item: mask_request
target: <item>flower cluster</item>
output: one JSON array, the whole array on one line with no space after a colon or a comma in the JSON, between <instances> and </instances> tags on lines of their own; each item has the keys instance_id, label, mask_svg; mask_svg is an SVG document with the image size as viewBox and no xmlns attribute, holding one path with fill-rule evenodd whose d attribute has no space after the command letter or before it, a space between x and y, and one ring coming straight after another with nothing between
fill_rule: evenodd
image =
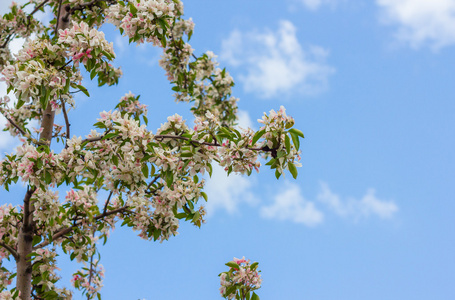
<instances>
[{"instance_id":1,"label":"flower cluster","mask_svg":"<svg viewBox=\"0 0 455 300\"><path fill-rule=\"evenodd\" d=\"M28 40L19 52L17 56L17 61L13 64L6 65L1 72L9 90L13 90L18 100L16 107L17 110L25 103L31 102L37 109L45 109L50 101L53 105L54 109L58 109L57 100L63 97L70 103L72 98L67 94L71 83L81 82L82 78L79 71L73 70L66 62L67 52L58 45L53 44L48 38L38 38L33 40Z\"/></svg>"},{"instance_id":2,"label":"flower cluster","mask_svg":"<svg viewBox=\"0 0 455 300\"><path fill-rule=\"evenodd\" d=\"M72 27L64 30L59 30L59 35L58 42L60 46L68 51L68 55L77 66L79 62L83 63L85 67L91 71L89 64L98 65L94 72L99 72L106 68L106 62L102 62L104 57L111 61L115 56L112 43L108 43L105 38L104 33L88 26L88 24L84 22L76 23L78 22L72 22Z\"/></svg>"},{"instance_id":3,"label":"flower cluster","mask_svg":"<svg viewBox=\"0 0 455 300\"><path fill-rule=\"evenodd\" d=\"M14 249L16 247L19 230L18 224L20 223L20 216L16 207L14 207L10 204L5 204L0 207L0 241L4 244L9 246ZM0 265L3 258L8 258L10 254L4 247L0 247Z\"/></svg>"},{"instance_id":4,"label":"flower cluster","mask_svg":"<svg viewBox=\"0 0 455 300\"><path fill-rule=\"evenodd\" d=\"M300 167L299 137L304 137L302 131L292 128L294 124L294 119L286 114L285 108L282 105L278 111L271 110L268 116L266 113L258 122L263 124L257 134L258 137L263 137L264 139L262 146L269 150L272 154L273 158L266 164L276 169L276 173L277 179L282 174L285 169L289 170L295 179L297 176L297 172L296 167Z\"/></svg>"},{"instance_id":5,"label":"flower cluster","mask_svg":"<svg viewBox=\"0 0 455 300\"><path fill-rule=\"evenodd\" d=\"M135 120L139 121L141 115L144 119L144 121L147 125L147 105L140 103L139 100L140 96L135 96L133 93L129 92L122 97L116 107L119 111L133 116Z\"/></svg>"},{"instance_id":6,"label":"flower cluster","mask_svg":"<svg viewBox=\"0 0 455 300\"><path fill-rule=\"evenodd\" d=\"M43 28L40 22L31 16L27 15L24 10L25 5L21 7L17 2L13 2L10 6L11 12L8 13L0 17L0 41L1 45L7 40L9 35L15 35L19 37L25 38L29 37L33 33L39 33Z\"/></svg>"},{"instance_id":7,"label":"flower cluster","mask_svg":"<svg viewBox=\"0 0 455 300\"><path fill-rule=\"evenodd\" d=\"M59 161L58 155L51 151L50 152L43 150L40 151L35 147L27 143L25 143L17 148L17 158L20 158L15 162L18 164L13 166L19 177L21 177L22 181L27 182L31 185L36 187L40 186L44 187L45 184L54 185L59 182L64 174Z\"/></svg>"},{"instance_id":8,"label":"flower cluster","mask_svg":"<svg viewBox=\"0 0 455 300\"><path fill-rule=\"evenodd\" d=\"M73 286L77 289L83 291L83 294L86 294L88 299L92 299L96 296L100 297L99 296L99 292L103 285L102 281L104 277L104 267L100 264L98 260L94 260L96 261L91 262L89 267L85 266L85 267L73 274L73 278L71 280Z\"/></svg>"},{"instance_id":9,"label":"flower cluster","mask_svg":"<svg viewBox=\"0 0 455 300\"><path fill-rule=\"evenodd\" d=\"M119 28L120 32L129 37L130 41L141 43L147 42L156 45L165 45L167 30L174 18L180 14L179 7L174 1L164 0L140 0L136 1L131 1L127 4L120 0L117 4L110 7L107 14L108 21Z\"/></svg>"},{"instance_id":10,"label":"flower cluster","mask_svg":"<svg viewBox=\"0 0 455 300\"><path fill-rule=\"evenodd\" d=\"M172 39L168 46L164 51L159 63L166 72L168 79L175 85L173 90L177 92L174 96L176 101L195 102L192 111L195 116L204 117L206 112L210 112L220 119L221 122L231 125L236 120L237 104L238 99L231 96L231 89L234 84L232 77L223 69L217 68L216 56L210 50L199 58L192 54L193 50L189 44L185 42L181 39ZM189 61L191 57L195 58L194 62Z\"/></svg>"},{"instance_id":11,"label":"flower cluster","mask_svg":"<svg viewBox=\"0 0 455 300\"><path fill-rule=\"evenodd\" d=\"M39 227L45 228L45 231L51 234L56 230L62 226L70 226L70 221L63 218L60 211L61 205L59 201L59 196L58 191L53 191L49 189L44 189L44 190L40 188L36 190L31 199L33 204L34 210L33 219Z\"/></svg>"},{"instance_id":12,"label":"flower cluster","mask_svg":"<svg viewBox=\"0 0 455 300\"><path fill-rule=\"evenodd\" d=\"M184 34L191 36L195 25L191 17L187 20L180 20L176 21L172 28L172 38L177 40L182 38Z\"/></svg>"},{"instance_id":13,"label":"flower cluster","mask_svg":"<svg viewBox=\"0 0 455 300\"><path fill-rule=\"evenodd\" d=\"M48 249L37 249L34 254L34 257L33 261L34 265L33 270L33 276L35 280L33 284L41 286L44 290L48 290L53 288L54 283L57 281L58 277L55 272L58 269L56 265L56 259L57 253ZM42 275L47 274L44 276Z\"/></svg>"},{"instance_id":14,"label":"flower cluster","mask_svg":"<svg viewBox=\"0 0 455 300\"><path fill-rule=\"evenodd\" d=\"M257 270L258 264L257 262L250 264L250 260L246 260L244 256L242 259L234 258L232 261L225 264L230 267L229 271L219 274L221 287L220 288L220 292L221 296L227 299L246 299L259 300L259 297L253 292L260 288L262 283L262 279L259 271ZM252 294L250 298L250 293Z\"/></svg>"}]
</instances>

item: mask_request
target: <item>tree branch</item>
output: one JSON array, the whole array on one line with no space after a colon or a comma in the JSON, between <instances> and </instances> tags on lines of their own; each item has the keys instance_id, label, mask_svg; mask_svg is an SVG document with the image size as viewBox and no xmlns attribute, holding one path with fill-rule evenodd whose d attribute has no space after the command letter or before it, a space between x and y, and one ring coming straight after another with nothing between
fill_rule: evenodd
<instances>
[{"instance_id":1,"label":"tree branch","mask_svg":"<svg viewBox=\"0 0 455 300\"><path fill-rule=\"evenodd\" d=\"M81 143L83 144L84 143L94 142L102 140L106 134L108 134L110 131L110 129L106 131L103 135L95 137L83 139Z\"/></svg>"},{"instance_id":2,"label":"tree branch","mask_svg":"<svg viewBox=\"0 0 455 300\"><path fill-rule=\"evenodd\" d=\"M24 130L18 125L10 118L4 114L3 114L5 117L11 124L12 125L25 137L27 137L28 133Z\"/></svg>"},{"instance_id":3,"label":"tree branch","mask_svg":"<svg viewBox=\"0 0 455 300\"><path fill-rule=\"evenodd\" d=\"M93 0L91 1L86 3L80 4L78 4L71 8L67 9L65 15L61 18L64 20L69 19L69 16L75 12L76 11L81 11L85 9L86 8L91 8L91 7L96 5L99 2L106 2L117 3L117 1L113 0Z\"/></svg>"},{"instance_id":4,"label":"tree branch","mask_svg":"<svg viewBox=\"0 0 455 300\"><path fill-rule=\"evenodd\" d=\"M51 242L63 237L65 235L69 233L75 228L79 226L83 223L84 219L76 222L75 223L75 224L71 226L66 228L60 229L52 236L51 241L45 241L38 245L33 248L34 250L45 247L46 246L50 244ZM129 206L125 205L123 207L109 211L110 212L103 212L103 213L99 215L94 217L94 220L98 220L111 215L118 213L124 212L128 210Z\"/></svg>"},{"instance_id":5,"label":"tree branch","mask_svg":"<svg viewBox=\"0 0 455 300\"><path fill-rule=\"evenodd\" d=\"M27 25L29 24L30 20L33 15L34 14L42 7L48 2L49 2L49 0L45 0L36 7L35 8L28 16L27 19L28 19L28 23Z\"/></svg>"},{"instance_id":6,"label":"tree branch","mask_svg":"<svg viewBox=\"0 0 455 300\"><path fill-rule=\"evenodd\" d=\"M31 226L32 221L31 214L32 212L30 208L30 200L32 196L36 189L37 188L30 189L30 187L28 185L26 194L24 198L23 218L23 228L26 229L30 226Z\"/></svg>"},{"instance_id":7,"label":"tree branch","mask_svg":"<svg viewBox=\"0 0 455 300\"><path fill-rule=\"evenodd\" d=\"M9 34L6 39L4 43L0 46L0 48L5 48L10 40L14 34L14 33L10 34Z\"/></svg>"},{"instance_id":8,"label":"tree branch","mask_svg":"<svg viewBox=\"0 0 455 300\"><path fill-rule=\"evenodd\" d=\"M0 241L0 246L4 248L13 256L16 261L17 261L19 256L18 255L17 251L13 248L10 246Z\"/></svg>"},{"instance_id":9,"label":"tree branch","mask_svg":"<svg viewBox=\"0 0 455 300\"><path fill-rule=\"evenodd\" d=\"M201 145L214 146L216 147L221 146L217 142L213 143L196 141L197 140L192 140L186 137L171 135L157 135L153 137L160 141L161 141L166 138L173 139L177 139L184 140L188 141L192 143L196 143Z\"/></svg>"}]
</instances>

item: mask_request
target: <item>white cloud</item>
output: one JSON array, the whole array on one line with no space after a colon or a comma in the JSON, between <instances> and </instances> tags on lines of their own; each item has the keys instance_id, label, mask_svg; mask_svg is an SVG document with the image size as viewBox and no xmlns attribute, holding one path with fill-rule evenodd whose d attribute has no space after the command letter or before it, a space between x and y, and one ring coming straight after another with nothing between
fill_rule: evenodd
<instances>
[{"instance_id":1,"label":"white cloud","mask_svg":"<svg viewBox=\"0 0 455 300\"><path fill-rule=\"evenodd\" d=\"M128 46L127 41L123 36L117 35L115 39L114 45L115 43L116 51L118 48L118 52L123 53L126 49Z\"/></svg>"},{"instance_id":2,"label":"white cloud","mask_svg":"<svg viewBox=\"0 0 455 300\"><path fill-rule=\"evenodd\" d=\"M242 128L254 128L251 118L248 112L243 110L239 110L237 116L238 114L238 126Z\"/></svg>"},{"instance_id":3,"label":"white cloud","mask_svg":"<svg viewBox=\"0 0 455 300\"><path fill-rule=\"evenodd\" d=\"M207 194L209 199L207 203L207 212L210 217L216 210L223 209L232 214L238 212L238 206L242 203L246 203L250 205L255 205L258 201L258 200L251 191L252 185L251 179L245 176L238 175L231 173L228 177L226 172L219 166L213 163L213 170L212 177L208 179L205 187L205 191Z\"/></svg>"},{"instance_id":4,"label":"white cloud","mask_svg":"<svg viewBox=\"0 0 455 300\"><path fill-rule=\"evenodd\" d=\"M392 201L387 201L376 198L374 189L369 189L365 195L360 200L350 199L342 200L339 195L332 192L327 184L322 182L321 185L321 190L317 197L319 201L325 204L333 211L337 214L343 217L351 217L357 220L362 217L367 217L371 215L375 215L383 219L390 218L399 210L397 205Z\"/></svg>"},{"instance_id":5,"label":"white cloud","mask_svg":"<svg viewBox=\"0 0 455 300\"><path fill-rule=\"evenodd\" d=\"M407 43L413 48L417 48L423 45L429 45L435 50L455 43L455 1L451 0L376 0L377 5L381 8L382 19L385 23L399 25L395 36L399 41Z\"/></svg>"},{"instance_id":6,"label":"white cloud","mask_svg":"<svg viewBox=\"0 0 455 300\"><path fill-rule=\"evenodd\" d=\"M285 189L274 197L274 203L269 206L263 206L260 210L260 215L264 218L269 219L288 220L297 223L302 223L305 225L312 227L317 225L323 222L324 217L323 213L316 208L313 202L306 200L302 195L300 189L297 185L286 182L285 185Z\"/></svg>"},{"instance_id":7,"label":"white cloud","mask_svg":"<svg viewBox=\"0 0 455 300\"><path fill-rule=\"evenodd\" d=\"M290 21L281 21L278 30L274 32L269 30L262 32L248 32L244 33L237 30L233 31L229 37L222 42L222 49L220 58L235 67L241 68L239 79L243 84L245 91L255 93L264 98L270 98L296 92L311 94L317 93L326 89L329 76L334 73L334 68L327 65L325 61L329 53L327 49L317 46L311 46L304 51L296 36L296 28Z\"/></svg>"},{"instance_id":8,"label":"white cloud","mask_svg":"<svg viewBox=\"0 0 455 300\"><path fill-rule=\"evenodd\" d=\"M0 115L0 157L3 157L3 153L6 152L11 152L11 151L14 147L18 146L19 142L17 138L12 137L8 131L3 131L3 128L5 128L7 121L5 117L1 114ZM0 82L0 97L2 97L6 95L6 85L4 82ZM14 95L10 95L11 101L15 103L16 99Z\"/></svg>"},{"instance_id":9,"label":"white cloud","mask_svg":"<svg viewBox=\"0 0 455 300\"><path fill-rule=\"evenodd\" d=\"M326 5L330 5L332 6L336 4L337 0L297 0L300 2L309 9L312 10L316 10L321 7L319 6Z\"/></svg>"},{"instance_id":10,"label":"white cloud","mask_svg":"<svg viewBox=\"0 0 455 300\"><path fill-rule=\"evenodd\" d=\"M9 132L1 131L0 132L0 151L1 149L0 157L4 156L3 155L3 152L10 152L18 143L16 139L9 134ZM1 130L6 127L7 122L6 118L2 115L0 115L0 130Z\"/></svg>"}]
</instances>

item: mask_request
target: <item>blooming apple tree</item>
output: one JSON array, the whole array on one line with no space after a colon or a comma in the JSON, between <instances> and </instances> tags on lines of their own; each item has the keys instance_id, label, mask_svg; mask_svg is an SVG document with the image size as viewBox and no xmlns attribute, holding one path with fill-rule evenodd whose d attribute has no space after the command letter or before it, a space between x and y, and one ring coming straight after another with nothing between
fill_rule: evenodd
<instances>
[{"instance_id":1,"label":"blooming apple tree","mask_svg":"<svg viewBox=\"0 0 455 300\"><path fill-rule=\"evenodd\" d=\"M110 232L118 223L133 228L143 239L164 241L177 234L180 220L188 221L199 227L204 221L205 210L198 200L208 198L203 191L205 171L211 175L213 162L219 163L228 174L232 172L249 175L260 167L259 157L263 156L279 178L287 169L295 178L299 164L299 139L304 134L293 128L294 120L287 115L283 107L262 117L259 131L236 127L237 99L231 95L233 79L225 69L220 69L212 51L197 56L189 43L194 27L192 19L183 19L183 3L179 0L31 0L23 5L12 3L9 12L0 17L0 71L9 95L16 98L13 102L8 95L0 95L0 111L8 121L4 129L23 142L17 149L0 161L0 184L6 189L20 181L27 187L22 205L3 204L0 209L0 299L70 299L72 292L59 284L57 248L81 264L81 269L73 275L72 284L90 299L99 296L104 269L99 262L98 242L107 240ZM89 96L89 91L83 85L83 68L90 80L96 79L99 86L117 84L122 74L121 70L113 66L115 55L112 43L108 42L100 28L105 21L111 23L132 43L151 43L163 51L160 63L172 85L176 102L192 102L191 110L195 117L194 125L190 126L177 114L169 117L154 133L147 128L147 106L139 102L139 96L129 93L122 97L113 110L101 112L98 121L85 137L71 136L70 111L75 108L75 94L81 92ZM243 294L261 285L254 265L240 259L235 264L240 267L222 275L226 294L243 281ZM7 45L16 38L27 38L23 48L14 56ZM48 25L35 18L36 11L45 11L55 16ZM16 261L16 268L10 271L1 262L5 259ZM64 123L54 124L55 114L63 114ZM66 195L59 195L63 187L67 188ZM100 200L100 191L109 196ZM38 128L29 128L34 120Z\"/></svg>"},{"instance_id":2,"label":"blooming apple tree","mask_svg":"<svg viewBox=\"0 0 455 300\"><path fill-rule=\"evenodd\" d=\"M250 263L250 260L246 260L245 257L239 259L234 257L233 261L226 263L230 270L219 274L221 287L220 288L220 295L226 299L247 300L260 300L259 296L254 291L260 288L262 283L262 279L260 273L261 271L257 270L258 266L258 262Z\"/></svg>"}]
</instances>

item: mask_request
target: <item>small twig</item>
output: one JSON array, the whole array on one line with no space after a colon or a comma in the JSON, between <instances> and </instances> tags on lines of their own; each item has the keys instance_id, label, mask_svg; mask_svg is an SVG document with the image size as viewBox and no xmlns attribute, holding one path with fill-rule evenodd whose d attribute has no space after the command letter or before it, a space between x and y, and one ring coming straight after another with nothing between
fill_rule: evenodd
<instances>
[{"instance_id":1,"label":"small twig","mask_svg":"<svg viewBox=\"0 0 455 300\"><path fill-rule=\"evenodd\" d=\"M66 125L66 136L67 140L70 139L70 128L71 124L69 122L65 105L65 103L66 102L62 101L62 110L64 117Z\"/></svg>"},{"instance_id":2,"label":"small twig","mask_svg":"<svg viewBox=\"0 0 455 300\"><path fill-rule=\"evenodd\" d=\"M111 197L113 193L112 190L109 195L107 200L106 201L103 211L103 213L106 213L108 205L110 201Z\"/></svg>"},{"instance_id":3,"label":"small twig","mask_svg":"<svg viewBox=\"0 0 455 300\"><path fill-rule=\"evenodd\" d=\"M95 254L94 252L90 258L90 263L89 278L89 282L88 283L90 287L91 285L91 283L93 275L93 258ZM90 300L90 295L91 294L87 293L87 300ZM95 233L96 231L93 232L93 237L95 237Z\"/></svg>"},{"instance_id":4,"label":"small twig","mask_svg":"<svg viewBox=\"0 0 455 300\"><path fill-rule=\"evenodd\" d=\"M173 139L177 139L184 140L201 145L214 146L222 146L217 143L218 142L213 143L196 141L197 140L192 140L186 137L171 135L158 135L154 136L154 138L160 141L161 141L166 138Z\"/></svg>"},{"instance_id":5,"label":"small twig","mask_svg":"<svg viewBox=\"0 0 455 300\"><path fill-rule=\"evenodd\" d=\"M19 130L21 134L25 137L27 137L28 133L24 130L18 125L9 117L4 114L5 117L11 124L12 125L17 129Z\"/></svg>"},{"instance_id":6,"label":"small twig","mask_svg":"<svg viewBox=\"0 0 455 300\"><path fill-rule=\"evenodd\" d=\"M64 64L66 65L64 65L58 69L59 71L63 69L72 62L74 61L71 59L69 61Z\"/></svg>"},{"instance_id":7,"label":"small twig","mask_svg":"<svg viewBox=\"0 0 455 300\"><path fill-rule=\"evenodd\" d=\"M195 143L201 145L220 147L221 145L217 142L213 143L196 141L197 140L191 140L188 138L180 136L168 135L157 135L153 138L160 140L161 141L166 138L173 139L177 139L189 141L191 143ZM271 153L276 152L276 149L272 149L267 146L263 146L265 147L255 147L257 148L251 147L246 147L247 149L256 151L273 152Z\"/></svg>"},{"instance_id":8,"label":"small twig","mask_svg":"<svg viewBox=\"0 0 455 300\"><path fill-rule=\"evenodd\" d=\"M160 175L156 176L155 176L153 180L148 184L147 189L148 191L152 185L160 178Z\"/></svg>"},{"instance_id":9,"label":"small twig","mask_svg":"<svg viewBox=\"0 0 455 300\"><path fill-rule=\"evenodd\" d=\"M88 284L90 287L92 279L93 267L93 258L94 254L93 254L90 259L90 265L89 276L89 280ZM91 294L87 293L87 300L90 300L90 295Z\"/></svg>"},{"instance_id":10,"label":"small twig","mask_svg":"<svg viewBox=\"0 0 455 300\"><path fill-rule=\"evenodd\" d=\"M4 248L13 256L16 261L18 260L19 256L16 250L10 246L0 241L0 246Z\"/></svg>"},{"instance_id":11,"label":"small twig","mask_svg":"<svg viewBox=\"0 0 455 300\"><path fill-rule=\"evenodd\" d=\"M27 26L29 25L31 17L43 6L48 2L50 1L48 0L46 0L44 1L36 7L35 8L28 16L27 19L28 23Z\"/></svg>"}]
</instances>

